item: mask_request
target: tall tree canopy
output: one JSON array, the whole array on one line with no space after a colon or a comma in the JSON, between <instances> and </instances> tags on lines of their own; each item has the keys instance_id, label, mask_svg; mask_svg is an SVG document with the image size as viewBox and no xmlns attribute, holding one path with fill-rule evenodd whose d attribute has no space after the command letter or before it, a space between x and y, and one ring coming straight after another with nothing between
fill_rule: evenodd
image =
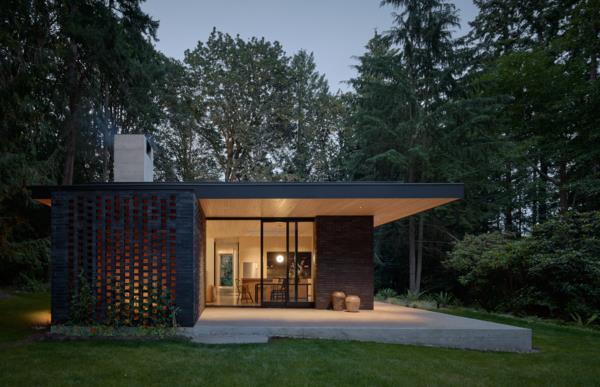
<instances>
[{"instance_id":1,"label":"tall tree canopy","mask_svg":"<svg viewBox=\"0 0 600 387\"><path fill-rule=\"evenodd\" d=\"M160 65L151 41L159 24L141 11L139 0L82 1L42 1L8 0L0 8L0 134L4 140L0 143L0 163L3 167L0 182L0 260L6 273L16 273L11 280L26 282L33 277L38 278L46 273L48 254L48 227L46 211L32 203L25 188L27 184L64 183L110 180L112 135L119 130L125 132L152 132L158 116L153 88L160 77Z\"/></svg>"},{"instance_id":2,"label":"tall tree canopy","mask_svg":"<svg viewBox=\"0 0 600 387\"><path fill-rule=\"evenodd\" d=\"M280 151L285 143L289 129L288 124L289 111L286 105L289 92L288 60L279 42L272 43L262 39L253 38L248 41L213 30L206 43L200 42L194 50L186 52L185 62L190 67L193 85L195 122L202 137L208 142L213 156L217 161L224 181L243 180L262 180L270 178L273 173L273 168L281 159Z\"/></svg>"},{"instance_id":3,"label":"tall tree canopy","mask_svg":"<svg viewBox=\"0 0 600 387\"><path fill-rule=\"evenodd\" d=\"M218 164L218 173L225 181L248 180L260 181L269 180L325 180L334 178L337 149L337 138L341 112L341 107L335 96L331 95L325 77L316 71L312 54L302 51L289 58L279 43L256 38L246 40L213 30L206 43L200 42L194 50L186 51L185 64L191 86L188 90L193 120L189 127L202 138L204 148Z\"/></svg>"}]
</instances>

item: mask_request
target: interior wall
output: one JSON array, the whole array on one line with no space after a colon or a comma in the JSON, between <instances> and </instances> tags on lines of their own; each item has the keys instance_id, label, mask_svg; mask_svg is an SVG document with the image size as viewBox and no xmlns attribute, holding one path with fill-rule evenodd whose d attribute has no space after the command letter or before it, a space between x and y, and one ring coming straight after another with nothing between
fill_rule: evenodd
<instances>
[{"instance_id":1,"label":"interior wall","mask_svg":"<svg viewBox=\"0 0 600 387\"><path fill-rule=\"evenodd\" d=\"M239 244L239 278L244 278L243 267L244 262L253 264L254 268L253 273L249 278L260 278L260 237L237 237ZM214 267L215 256L214 243L216 238L207 238L206 251L207 252L206 269L207 276L206 281L207 286L215 285L214 277L219 275L219 267ZM285 251L286 247L285 238L279 237L264 237L264 248L265 258L267 252ZM313 237L298 237L298 252L313 252ZM217 254L231 252L231 249L217 247ZM234 274L238 274L237 260L234 256ZM264 275L266 278L266 267L264 267ZM289 247L293 252L293 244ZM313 266L314 264L314 253L313 255Z\"/></svg>"},{"instance_id":2,"label":"interior wall","mask_svg":"<svg viewBox=\"0 0 600 387\"><path fill-rule=\"evenodd\" d=\"M214 238L206 238L206 283L207 287L214 286L214 242Z\"/></svg>"},{"instance_id":3,"label":"interior wall","mask_svg":"<svg viewBox=\"0 0 600 387\"><path fill-rule=\"evenodd\" d=\"M255 266L255 274L252 278L260 278L260 237L240 237L240 265L243 266L243 262L253 263ZM286 252L286 237L272 237L265 237L263 246L265 260L267 252ZM309 236L299 237L298 238L298 252L312 252L313 238ZM263 268L263 274L266 279L267 274L266 263ZM293 244L290 242L290 251L294 251ZM241 277L243 277L243 273L240 271Z\"/></svg>"}]
</instances>

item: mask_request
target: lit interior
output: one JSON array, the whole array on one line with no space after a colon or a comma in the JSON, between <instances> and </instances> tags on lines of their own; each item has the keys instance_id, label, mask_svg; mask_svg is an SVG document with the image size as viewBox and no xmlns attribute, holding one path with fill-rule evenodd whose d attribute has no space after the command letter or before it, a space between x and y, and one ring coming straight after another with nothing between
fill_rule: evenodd
<instances>
[{"instance_id":1,"label":"lit interior","mask_svg":"<svg viewBox=\"0 0 600 387\"><path fill-rule=\"evenodd\" d=\"M206 269L205 273L206 297L206 305L221 305L252 306L261 305L261 288L263 304L271 302L313 302L313 289L315 269L313 222L289 222L289 230L284 222L264 222L263 227L263 253L261 258L261 222L257 220L207 220L206 225ZM286 250L289 250L289 256L286 260ZM298 228L296 246L296 223ZM261 260L263 270L261 283ZM298 259L294 258L297 249Z\"/></svg>"}]
</instances>

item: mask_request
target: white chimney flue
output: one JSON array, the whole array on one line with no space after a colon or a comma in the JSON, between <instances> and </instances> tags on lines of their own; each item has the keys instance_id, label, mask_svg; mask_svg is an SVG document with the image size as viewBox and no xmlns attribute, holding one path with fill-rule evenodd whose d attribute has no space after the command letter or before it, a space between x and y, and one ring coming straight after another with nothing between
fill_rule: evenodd
<instances>
[{"instance_id":1,"label":"white chimney flue","mask_svg":"<svg viewBox=\"0 0 600 387\"><path fill-rule=\"evenodd\" d=\"M114 137L114 182L153 182L153 148L145 135L128 135L121 134Z\"/></svg>"}]
</instances>

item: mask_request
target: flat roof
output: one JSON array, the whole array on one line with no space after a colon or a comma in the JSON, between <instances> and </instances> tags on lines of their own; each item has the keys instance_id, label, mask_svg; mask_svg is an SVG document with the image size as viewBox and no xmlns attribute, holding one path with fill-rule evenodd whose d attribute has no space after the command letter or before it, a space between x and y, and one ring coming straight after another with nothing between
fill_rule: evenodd
<instances>
[{"instance_id":1,"label":"flat roof","mask_svg":"<svg viewBox=\"0 0 600 387\"><path fill-rule=\"evenodd\" d=\"M231 182L209 182L187 183L180 182L112 183L102 183L82 184L63 186L31 186L32 195L34 199L50 199L52 191L90 191L117 190L183 190L194 191L198 198L363 198L422 198L453 197L459 199L464 197L464 183L410 183L388 182L369 182L355 181L353 182Z\"/></svg>"},{"instance_id":2,"label":"flat roof","mask_svg":"<svg viewBox=\"0 0 600 387\"><path fill-rule=\"evenodd\" d=\"M332 215L372 215L376 226L424 211L460 199L464 198L464 185L460 183L411 183L354 181L356 182L313 182L308 183L278 182L253 183L241 182L230 183L220 182L176 183L153 182L149 183L103 183L60 186L31 186L32 197L42 203L51 205L51 192L70 191L105 191L109 190L130 191L185 191L194 192L207 218L310 217Z\"/></svg>"}]
</instances>

